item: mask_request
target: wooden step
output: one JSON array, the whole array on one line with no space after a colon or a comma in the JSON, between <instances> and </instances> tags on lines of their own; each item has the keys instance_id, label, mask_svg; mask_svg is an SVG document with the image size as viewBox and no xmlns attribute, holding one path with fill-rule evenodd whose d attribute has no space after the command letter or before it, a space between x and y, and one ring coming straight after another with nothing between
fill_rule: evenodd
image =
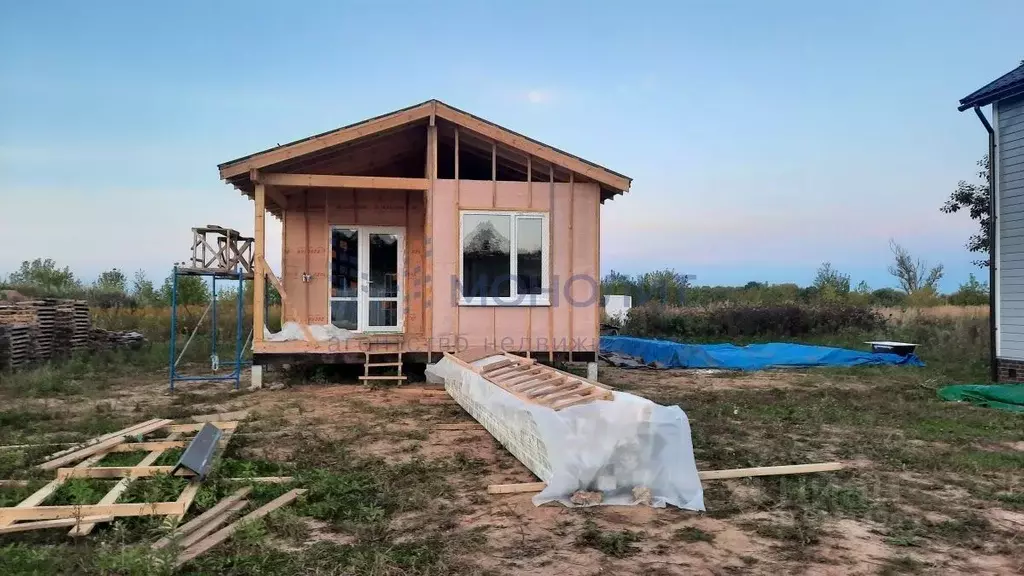
<instances>
[{"instance_id":1,"label":"wooden step","mask_svg":"<svg viewBox=\"0 0 1024 576\"><path fill-rule=\"evenodd\" d=\"M402 366L403 362L383 362L381 363L366 363L365 366L368 367L397 367Z\"/></svg>"},{"instance_id":2,"label":"wooden step","mask_svg":"<svg viewBox=\"0 0 1024 576\"><path fill-rule=\"evenodd\" d=\"M405 380L408 378L405 376L383 375L370 375L366 376L360 376L359 379L362 380Z\"/></svg>"}]
</instances>

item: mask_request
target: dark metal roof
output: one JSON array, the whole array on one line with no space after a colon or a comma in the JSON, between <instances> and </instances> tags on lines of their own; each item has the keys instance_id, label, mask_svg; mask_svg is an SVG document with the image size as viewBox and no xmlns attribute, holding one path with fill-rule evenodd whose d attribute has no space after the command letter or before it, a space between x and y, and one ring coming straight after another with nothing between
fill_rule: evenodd
<instances>
[{"instance_id":1,"label":"dark metal roof","mask_svg":"<svg viewBox=\"0 0 1024 576\"><path fill-rule=\"evenodd\" d=\"M970 108L984 106L1000 100L1013 97L1024 93L1024 60L1020 66L979 89L960 100L959 112Z\"/></svg>"}]
</instances>

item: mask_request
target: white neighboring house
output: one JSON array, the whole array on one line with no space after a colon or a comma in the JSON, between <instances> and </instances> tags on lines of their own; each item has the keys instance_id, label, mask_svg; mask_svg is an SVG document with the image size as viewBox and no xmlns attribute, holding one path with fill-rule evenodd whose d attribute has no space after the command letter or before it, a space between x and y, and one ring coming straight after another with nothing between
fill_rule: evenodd
<instances>
[{"instance_id":1,"label":"white neighboring house","mask_svg":"<svg viewBox=\"0 0 1024 576\"><path fill-rule=\"evenodd\" d=\"M992 351L992 379L998 381L1024 381L1024 63L960 100L959 111L973 109L989 133L989 157L994 160L990 174L990 186L993 191L989 235L993 245L995 266L990 267ZM985 117L982 108L991 105L991 122Z\"/></svg>"}]
</instances>

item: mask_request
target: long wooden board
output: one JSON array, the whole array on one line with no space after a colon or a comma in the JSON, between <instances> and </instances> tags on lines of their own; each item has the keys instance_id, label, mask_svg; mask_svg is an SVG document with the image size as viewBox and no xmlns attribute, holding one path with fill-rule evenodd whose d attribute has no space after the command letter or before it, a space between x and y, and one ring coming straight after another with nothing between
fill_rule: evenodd
<instances>
[{"instance_id":1,"label":"long wooden board","mask_svg":"<svg viewBox=\"0 0 1024 576\"><path fill-rule=\"evenodd\" d=\"M697 472L700 480L715 480L765 476L787 475L824 472L840 470L846 467L843 462L831 462L827 463L804 464L719 470ZM540 492L546 487L546 482L529 482L527 483L501 484L489 485L486 491L490 494L506 494Z\"/></svg>"},{"instance_id":2,"label":"long wooden board","mask_svg":"<svg viewBox=\"0 0 1024 576\"><path fill-rule=\"evenodd\" d=\"M175 562L175 567L180 566L204 553L218 544L228 539L242 524L258 519L283 506L290 503L306 492L306 489L294 489L288 492L215 533L208 538L199 542L182 552Z\"/></svg>"},{"instance_id":3,"label":"long wooden board","mask_svg":"<svg viewBox=\"0 0 1024 576\"><path fill-rule=\"evenodd\" d=\"M23 520L40 520L110 515L115 517L128 516L167 515L179 513L182 505L174 501L154 503L97 505L36 506L20 508L16 507L0 508L0 524Z\"/></svg>"},{"instance_id":4,"label":"long wooden board","mask_svg":"<svg viewBox=\"0 0 1024 576\"><path fill-rule=\"evenodd\" d=\"M159 420L137 427L129 428L130 432L126 434L121 434L52 460L42 463L38 467L44 470L52 470L87 457L100 452L104 452L116 445L127 441L127 434L136 435L140 436L168 426L172 424L174 420Z\"/></svg>"},{"instance_id":5,"label":"long wooden board","mask_svg":"<svg viewBox=\"0 0 1024 576\"><path fill-rule=\"evenodd\" d=\"M51 528L62 528L71 527L87 523L91 525L102 522L108 522L113 520L115 516L107 515L98 515L83 517L36 521L37 522L28 522L0 527L0 534L12 533Z\"/></svg>"},{"instance_id":6,"label":"long wooden board","mask_svg":"<svg viewBox=\"0 0 1024 576\"><path fill-rule=\"evenodd\" d=\"M244 487L223 499L215 505L189 522L177 528L169 535L162 538L155 542L152 547L155 551L165 547L169 544L176 538L180 538L191 533L197 529L205 525L235 505L248 495L251 491L251 487Z\"/></svg>"}]
</instances>

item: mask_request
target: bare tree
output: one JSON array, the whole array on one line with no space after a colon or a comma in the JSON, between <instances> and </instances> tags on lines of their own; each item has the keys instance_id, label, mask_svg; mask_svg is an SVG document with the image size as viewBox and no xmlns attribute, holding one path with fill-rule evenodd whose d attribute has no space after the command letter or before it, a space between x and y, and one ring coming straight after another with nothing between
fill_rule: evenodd
<instances>
[{"instance_id":1,"label":"bare tree","mask_svg":"<svg viewBox=\"0 0 1024 576\"><path fill-rule=\"evenodd\" d=\"M901 246L894 240L890 240L890 247L894 256L894 263L888 267L889 273L897 278L902 289L909 295L923 290L937 292L939 280L943 277L944 271L943 265L939 264L929 269L928 264L920 259L914 259L906 249Z\"/></svg>"}]
</instances>

